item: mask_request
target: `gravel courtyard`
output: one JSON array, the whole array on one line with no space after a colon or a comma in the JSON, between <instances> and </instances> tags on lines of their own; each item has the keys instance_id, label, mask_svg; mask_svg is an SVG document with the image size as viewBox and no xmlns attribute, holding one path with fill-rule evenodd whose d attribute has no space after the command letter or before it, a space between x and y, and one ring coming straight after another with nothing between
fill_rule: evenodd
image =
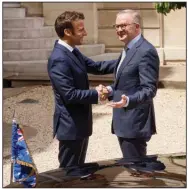
<instances>
[{"instance_id":1,"label":"gravel courtyard","mask_svg":"<svg viewBox=\"0 0 188 189\"><path fill-rule=\"evenodd\" d=\"M10 183L10 168L11 126L12 116L15 109L16 113L16 117L19 124L23 125L27 142L34 161L38 169L38 172L41 172L57 168L58 164L57 153L58 155L58 141L52 138L52 120L54 105L54 99L51 86L38 86L15 96L4 99L3 104L3 181L3 187ZM168 89L159 89L157 95L154 100L156 117L157 131L157 135L154 135L148 143L148 154L162 154L180 152L186 152L186 90ZM104 104L100 104L96 105L93 105L93 134L90 138L86 162L122 157L119 147L116 136L111 134L111 123L112 109ZM22 103L22 101L29 98L34 103Z\"/></svg>"}]
</instances>

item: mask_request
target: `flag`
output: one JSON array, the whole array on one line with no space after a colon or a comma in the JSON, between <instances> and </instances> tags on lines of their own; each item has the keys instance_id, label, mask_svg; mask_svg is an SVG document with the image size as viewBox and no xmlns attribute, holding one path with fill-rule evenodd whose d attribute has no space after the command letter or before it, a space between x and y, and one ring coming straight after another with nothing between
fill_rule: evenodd
<instances>
[{"instance_id":1,"label":"flag","mask_svg":"<svg viewBox=\"0 0 188 189\"><path fill-rule=\"evenodd\" d=\"M11 160L12 164L11 183L13 177L13 182L18 182L23 184L25 188L26 187L29 188L37 186L36 185L36 178L37 170L29 153L29 151L25 140L24 137L22 128L17 124L15 119L13 119L12 126L12 155Z\"/></svg>"}]
</instances>

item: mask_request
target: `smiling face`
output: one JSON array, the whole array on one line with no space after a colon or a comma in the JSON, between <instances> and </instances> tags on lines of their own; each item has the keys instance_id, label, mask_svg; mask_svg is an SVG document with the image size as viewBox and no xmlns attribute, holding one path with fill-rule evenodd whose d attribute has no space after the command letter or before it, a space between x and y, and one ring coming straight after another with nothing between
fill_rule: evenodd
<instances>
[{"instance_id":1,"label":"smiling face","mask_svg":"<svg viewBox=\"0 0 188 189\"><path fill-rule=\"evenodd\" d=\"M72 46L73 48L76 45L80 45L84 42L83 41L84 36L87 36L87 33L84 26L84 20L80 19L76 19L78 20L72 21L72 29L66 29L64 30L65 36L66 41L67 39L68 44Z\"/></svg>"},{"instance_id":2,"label":"smiling face","mask_svg":"<svg viewBox=\"0 0 188 189\"><path fill-rule=\"evenodd\" d=\"M134 18L133 18L132 14L125 13L123 14L118 14L116 18L116 22L115 26L116 32L120 41L124 42L125 44L126 45L140 33L140 26L139 24L134 22Z\"/></svg>"},{"instance_id":3,"label":"smiling face","mask_svg":"<svg viewBox=\"0 0 188 189\"><path fill-rule=\"evenodd\" d=\"M72 22L73 28L73 35L71 36L72 38L73 43L76 45L81 45L83 41L84 36L87 36L87 33L84 26L84 20L79 20L81 19L74 21Z\"/></svg>"}]
</instances>

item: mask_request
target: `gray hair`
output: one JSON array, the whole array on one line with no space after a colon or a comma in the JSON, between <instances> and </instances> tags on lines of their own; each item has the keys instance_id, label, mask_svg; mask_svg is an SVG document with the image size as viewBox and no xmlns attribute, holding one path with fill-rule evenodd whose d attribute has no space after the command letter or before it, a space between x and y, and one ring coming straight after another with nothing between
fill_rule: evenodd
<instances>
[{"instance_id":1,"label":"gray hair","mask_svg":"<svg viewBox=\"0 0 188 189\"><path fill-rule=\"evenodd\" d=\"M135 10L129 9L125 9L127 10L123 10L118 13L117 16L121 14L130 14L132 17L134 22L140 25L141 25L141 17L139 12Z\"/></svg>"}]
</instances>

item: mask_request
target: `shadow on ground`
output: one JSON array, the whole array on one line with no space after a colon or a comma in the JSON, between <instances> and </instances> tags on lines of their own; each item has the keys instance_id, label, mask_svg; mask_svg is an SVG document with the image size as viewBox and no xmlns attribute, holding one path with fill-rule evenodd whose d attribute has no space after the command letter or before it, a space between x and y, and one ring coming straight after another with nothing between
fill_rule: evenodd
<instances>
[{"instance_id":1,"label":"shadow on ground","mask_svg":"<svg viewBox=\"0 0 188 189\"><path fill-rule=\"evenodd\" d=\"M160 67L160 70L159 75L161 80L163 80L173 73L174 71L175 70L171 67Z\"/></svg>"},{"instance_id":2,"label":"shadow on ground","mask_svg":"<svg viewBox=\"0 0 188 189\"><path fill-rule=\"evenodd\" d=\"M95 112L94 114L93 112L93 121L95 119L96 120L101 118L107 115L109 115L109 113L99 113Z\"/></svg>"},{"instance_id":3,"label":"shadow on ground","mask_svg":"<svg viewBox=\"0 0 188 189\"><path fill-rule=\"evenodd\" d=\"M28 145L30 151L32 155L35 153L40 153L40 152L45 150L53 140L52 133L50 129L49 128L50 127L52 128L51 122L52 117L47 114L45 115L44 113L44 117L48 119L44 119L44 126L46 127L42 127L41 125L37 128L30 125L23 124L22 121L18 122L23 129L24 133L24 137ZM6 122L4 118L3 123L3 131L2 135L3 141L3 157L4 163L6 163L10 161L11 157L11 150L12 130L12 125L11 120ZM13 88L9 88L3 89L3 100L7 99L11 97L15 97L16 99L16 96L35 88L36 87L41 87L39 86L25 86L27 87ZM10 107L6 107L6 108L10 108L10 112L14 110L15 110L16 105L18 108L17 109L19 113L19 108L21 109L22 107L24 108L31 105L33 108L32 104L40 104L39 100L37 100L34 98L27 98L26 96L26 98L18 102L11 104ZM5 112L5 108L3 108L3 114L5 118ZM47 132L45 135L48 126L49 133L49 136ZM36 141L36 137L39 133L40 132L39 138L38 136ZM31 116L25 116L32 117L32 111L30 111ZM36 110L39 111L43 111L40 109ZM39 120L43 120L39 117L38 118ZM24 116L24 111L23 113L23 118ZM20 120L23 120L23 119L20 118ZM28 109L27 107L26 110Z\"/></svg>"}]
</instances>

